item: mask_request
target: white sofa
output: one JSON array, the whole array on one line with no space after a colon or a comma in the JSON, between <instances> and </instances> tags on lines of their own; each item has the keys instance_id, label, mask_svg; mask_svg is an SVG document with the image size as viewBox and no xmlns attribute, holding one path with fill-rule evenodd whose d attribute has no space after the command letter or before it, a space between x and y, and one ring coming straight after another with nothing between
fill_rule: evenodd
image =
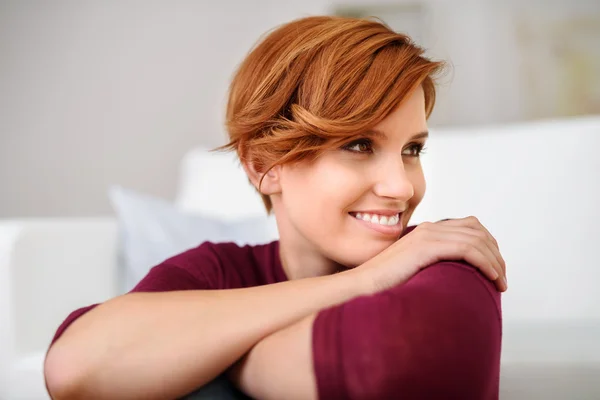
<instances>
[{"instance_id":1,"label":"white sofa","mask_svg":"<svg viewBox=\"0 0 600 400\"><path fill-rule=\"evenodd\" d=\"M508 265L509 290L503 297L504 319L501 389L501 399L600 399L600 304L600 265L597 248L600 237L600 159L596 154L600 148L600 116L579 119L530 123L507 126L433 130L423 162L428 182L428 192L412 222L470 215L477 215L497 238ZM42 364L45 351L56 328L69 312L81 306L105 300L117 294L119 285L116 259L118 238L116 221L112 216L107 218L6 220L0 221L0 400L47 399L43 381ZM245 177L227 156L209 156L201 149L190 151L182 163L180 187L176 203L181 210L233 219L262 214L262 202L246 184Z\"/></svg>"}]
</instances>

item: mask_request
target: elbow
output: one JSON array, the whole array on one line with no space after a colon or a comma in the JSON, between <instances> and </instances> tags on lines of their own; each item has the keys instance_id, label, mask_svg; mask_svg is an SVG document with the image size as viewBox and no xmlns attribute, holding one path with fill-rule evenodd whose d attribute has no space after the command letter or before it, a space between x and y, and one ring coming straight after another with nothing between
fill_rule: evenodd
<instances>
[{"instance_id":1,"label":"elbow","mask_svg":"<svg viewBox=\"0 0 600 400\"><path fill-rule=\"evenodd\" d=\"M65 350L55 345L51 347L46 356L44 363L44 377L47 391L53 400L67 400L81 398L78 394L81 380L81 369L71 367L76 364L74 364Z\"/></svg>"}]
</instances>

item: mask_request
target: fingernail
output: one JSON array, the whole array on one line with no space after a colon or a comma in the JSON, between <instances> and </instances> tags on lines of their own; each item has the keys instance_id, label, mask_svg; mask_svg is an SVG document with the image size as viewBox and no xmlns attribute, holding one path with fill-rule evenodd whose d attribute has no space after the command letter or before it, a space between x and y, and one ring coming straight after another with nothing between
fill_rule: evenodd
<instances>
[{"instance_id":1,"label":"fingernail","mask_svg":"<svg viewBox=\"0 0 600 400\"><path fill-rule=\"evenodd\" d=\"M502 278L506 289L508 289L507 281L506 277L504 277Z\"/></svg>"}]
</instances>

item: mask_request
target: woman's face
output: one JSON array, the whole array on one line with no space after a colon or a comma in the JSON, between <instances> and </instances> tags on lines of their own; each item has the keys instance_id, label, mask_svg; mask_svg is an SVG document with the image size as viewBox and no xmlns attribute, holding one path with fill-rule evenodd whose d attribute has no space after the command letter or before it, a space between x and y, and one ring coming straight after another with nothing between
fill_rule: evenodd
<instances>
[{"instance_id":1,"label":"woman's face","mask_svg":"<svg viewBox=\"0 0 600 400\"><path fill-rule=\"evenodd\" d=\"M427 126L423 91L420 87L372 130L380 132L372 140L366 139L354 142L342 149L329 150L312 162L307 161L281 167L279 174L280 193L272 197L275 212L277 217L282 245L296 247L301 252L316 252L327 259L347 267L357 266L371 258L395 242L406 227L413 212L424 196L426 186L420 161L419 154L426 141Z\"/></svg>"}]
</instances>

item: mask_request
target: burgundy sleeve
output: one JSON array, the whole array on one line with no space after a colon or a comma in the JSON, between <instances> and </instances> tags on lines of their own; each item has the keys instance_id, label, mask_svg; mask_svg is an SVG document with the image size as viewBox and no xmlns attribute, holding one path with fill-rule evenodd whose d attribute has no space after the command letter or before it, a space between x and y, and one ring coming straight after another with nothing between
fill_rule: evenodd
<instances>
[{"instance_id":1,"label":"burgundy sleeve","mask_svg":"<svg viewBox=\"0 0 600 400\"><path fill-rule=\"evenodd\" d=\"M393 398L412 399L457 398L464 400L498 399L502 327L500 295L491 282L468 264L460 262L440 262L421 271L406 283L371 296L361 296L340 305L323 310L318 314L313 325L313 361L319 399L356 399Z\"/></svg>"},{"instance_id":2,"label":"burgundy sleeve","mask_svg":"<svg viewBox=\"0 0 600 400\"><path fill-rule=\"evenodd\" d=\"M190 274L186 269L167 263L162 263L152 268L148 274L129 292L159 292L181 290L190 290L207 289L209 284L199 278ZM54 343L75 320L97 306L99 304L94 304L73 311L59 327L52 340L50 346Z\"/></svg>"}]
</instances>

